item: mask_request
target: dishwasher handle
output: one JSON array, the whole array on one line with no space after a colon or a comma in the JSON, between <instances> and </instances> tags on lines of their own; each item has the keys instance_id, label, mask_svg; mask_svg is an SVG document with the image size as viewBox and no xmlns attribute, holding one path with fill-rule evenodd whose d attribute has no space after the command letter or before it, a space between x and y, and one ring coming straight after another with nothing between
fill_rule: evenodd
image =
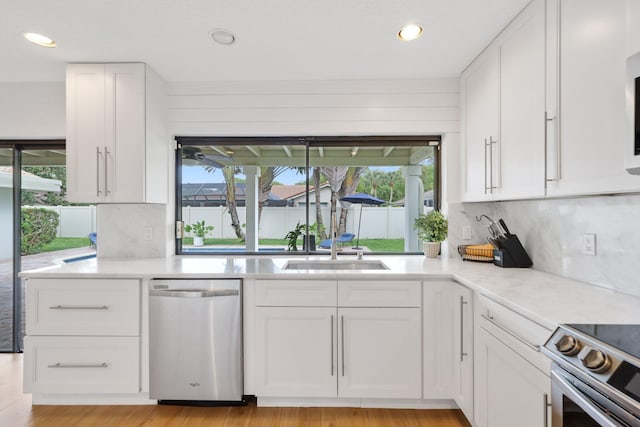
<instances>
[{"instance_id":1,"label":"dishwasher handle","mask_svg":"<svg viewBox=\"0 0 640 427\"><path fill-rule=\"evenodd\" d=\"M218 289L214 290L192 289L150 289L150 296L176 297L181 298L199 298L210 297L233 296L239 295L239 290L235 289Z\"/></svg>"}]
</instances>

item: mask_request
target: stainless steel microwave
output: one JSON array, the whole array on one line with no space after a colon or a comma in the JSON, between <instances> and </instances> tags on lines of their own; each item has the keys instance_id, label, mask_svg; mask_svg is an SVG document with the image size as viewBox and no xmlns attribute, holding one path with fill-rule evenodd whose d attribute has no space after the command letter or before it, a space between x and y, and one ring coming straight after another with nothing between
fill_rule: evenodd
<instances>
[{"instance_id":1,"label":"stainless steel microwave","mask_svg":"<svg viewBox=\"0 0 640 427\"><path fill-rule=\"evenodd\" d=\"M625 168L631 174L640 175L640 51L627 59L626 103L628 137L625 150Z\"/></svg>"}]
</instances>

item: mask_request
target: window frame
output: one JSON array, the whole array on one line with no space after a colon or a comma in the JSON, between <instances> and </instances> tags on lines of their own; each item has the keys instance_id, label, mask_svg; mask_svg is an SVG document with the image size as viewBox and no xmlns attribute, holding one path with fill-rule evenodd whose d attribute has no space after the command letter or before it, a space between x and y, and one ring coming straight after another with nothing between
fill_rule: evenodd
<instances>
[{"instance_id":1,"label":"window frame","mask_svg":"<svg viewBox=\"0 0 640 427\"><path fill-rule=\"evenodd\" d=\"M305 145L305 151L305 219L306 223L305 234L307 241L309 237L309 225L311 205L309 193L310 187L310 149L321 147L378 147L382 148L392 146L430 146L434 148L434 185L433 192L434 210L440 210L441 204L441 175L442 171L441 158L442 135L399 135L393 136L379 135L369 136L276 136L272 137L250 136L176 136L175 165L175 218L176 224L182 222L182 149L183 145L196 146L222 145L231 147L236 146L264 146ZM318 252L307 249L295 252L284 251L280 252L245 251L240 253L232 251L208 252L185 252L182 248L182 240L176 232L175 245L175 254L191 256L195 255L216 256L220 255L263 256L299 256L318 255ZM370 252L369 255L401 255L422 254L422 252ZM350 251L344 255L353 255Z\"/></svg>"}]
</instances>

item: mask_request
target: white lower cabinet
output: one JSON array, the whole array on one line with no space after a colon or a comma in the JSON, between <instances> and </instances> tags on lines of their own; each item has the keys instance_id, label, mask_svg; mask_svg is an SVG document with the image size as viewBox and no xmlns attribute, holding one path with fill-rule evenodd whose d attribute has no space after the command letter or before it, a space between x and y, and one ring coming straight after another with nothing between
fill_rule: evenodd
<instances>
[{"instance_id":1,"label":"white lower cabinet","mask_svg":"<svg viewBox=\"0 0 640 427\"><path fill-rule=\"evenodd\" d=\"M516 312L482 296L477 295L474 302L475 319L474 376L474 425L478 427L544 427L550 425L550 362L540 351L540 347L552 332Z\"/></svg>"},{"instance_id":2,"label":"white lower cabinet","mask_svg":"<svg viewBox=\"0 0 640 427\"><path fill-rule=\"evenodd\" d=\"M294 286L295 282L284 280L277 284L273 281L256 281L255 334L255 389L257 397L332 398L387 398L418 399L422 397L421 321L420 282L337 282L314 283L314 289L325 289L323 298L316 298L313 292L307 302L299 291L296 303L301 306L291 307L291 297L285 293L277 294L271 290ZM378 295L385 304L402 306L360 307L368 301L378 300ZM339 296L328 306L337 287ZM373 295L364 291L365 287L374 289ZM382 299L382 295L397 295L397 297ZM346 301L356 307L343 307ZM411 294L419 298L408 298ZM261 297L270 294L269 298Z\"/></svg>"},{"instance_id":3,"label":"white lower cabinet","mask_svg":"<svg viewBox=\"0 0 640 427\"><path fill-rule=\"evenodd\" d=\"M24 343L24 391L31 393L75 394L94 393L100 394L109 393L137 393L139 389L139 339L135 337L60 337L26 336Z\"/></svg>"},{"instance_id":4,"label":"white lower cabinet","mask_svg":"<svg viewBox=\"0 0 640 427\"><path fill-rule=\"evenodd\" d=\"M340 355L339 359L338 393L340 397L372 398L412 398L416 399L421 397L421 326L421 308L338 308L340 327L338 348Z\"/></svg>"},{"instance_id":5,"label":"white lower cabinet","mask_svg":"<svg viewBox=\"0 0 640 427\"><path fill-rule=\"evenodd\" d=\"M469 420L473 420L473 365L474 361L473 340L473 293L469 288L455 283L452 290L453 308L453 391L454 400Z\"/></svg>"},{"instance_id":6,"label":"white lower cabinet","mask_svg":"<svg viewBox=\"0 0 640 427\"><path fill-rule=\"evenodd\" d=\"M476 404L475 409L475 419L477 427L542 427L548 425L548 407L550 388L550 379L526 360L484 329L480 327L476 338L477 342L475 358L477 369L475 391Z\"/></svg>"},{"instance_id":7,"label":"white lower cabinet","mask_svg":"<svg viewBox=\"0 0 640 427\"><path fill-rule=\"evenodd\" d=\"M24 340L24 391L34 393L34 403L40 402L40 395L73 396L93 396L97 402L101 396L107 399L116 399L119 394L135 395L141 392L141 285L139 280L133 279L27 279L26 284L26 327L27 335ZM70 397L65 403L79 403L76 397Z\"/></svg>"},{"instance_id":8,"label":"white lower cabinet","mask_svg":"<svg viewBox=\"0 0 640 427\"><path fill-rule=\"evenodd\" d=\"M256 307L256 360L258 364L257 392L258 396L275 396L284 397L295 396L318 397L336 397L337 362L336 358L337 316L335 307Z\"/></svg>"}]
</instances>

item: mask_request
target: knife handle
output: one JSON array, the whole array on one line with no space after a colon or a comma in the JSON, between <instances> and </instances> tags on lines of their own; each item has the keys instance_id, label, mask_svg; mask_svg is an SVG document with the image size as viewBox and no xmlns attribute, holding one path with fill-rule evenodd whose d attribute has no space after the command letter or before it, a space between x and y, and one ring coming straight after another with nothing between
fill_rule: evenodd
<instances>
[{"instance_id":1,"label":"knife handle","mask_svg":"<svg viewBox=\"0 0 640 427\"><path fill-rule=\"evenodd\" d=\"M499 221L498 221L500 225L504 231L506 236L512 235L511 234L503 219L499 219Z\"/></svg>"}]
</instances>

